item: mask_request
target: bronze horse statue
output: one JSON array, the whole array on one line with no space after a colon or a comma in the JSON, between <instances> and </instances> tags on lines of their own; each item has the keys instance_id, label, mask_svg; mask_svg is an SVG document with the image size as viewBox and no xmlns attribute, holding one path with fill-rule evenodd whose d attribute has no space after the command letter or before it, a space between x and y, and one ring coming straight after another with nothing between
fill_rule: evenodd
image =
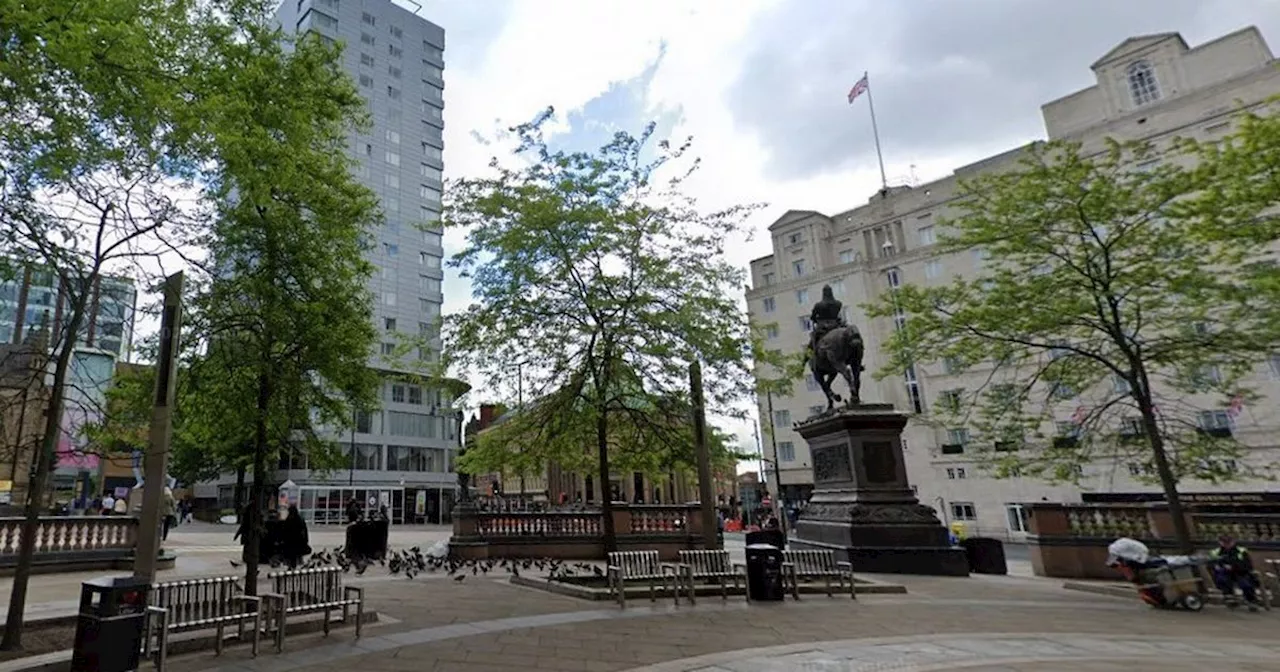
<instances>
[{"instance_id":1,"label":"bronze horse statue","mask_svg":"<svg viewBox=\"0 0 1280 672\"><path fill-rule=\"evenodd\" d=\"M836 403L842 401L842 397L832 391L832 383L837 375L842 376L849 386L850 398L847 405L852 406L860 403L860 375L863 369L864 342L857 328L851 324L834 328L821 337L814 349L808 352L807 362L812 373L828 400L827 412L833 410Z\"/></svg>"}]
</instances>

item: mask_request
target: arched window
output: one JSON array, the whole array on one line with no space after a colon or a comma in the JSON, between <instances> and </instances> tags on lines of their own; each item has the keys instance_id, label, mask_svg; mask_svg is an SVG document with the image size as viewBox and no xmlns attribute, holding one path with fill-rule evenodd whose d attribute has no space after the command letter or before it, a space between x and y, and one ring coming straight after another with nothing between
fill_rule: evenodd
<instances>
[{"instance_id":1,"label":"arched window","mask_svg":"<svg viewBox=\"0 0 1280 672\"><path fill-rule=\"evenodd\" d=\"M1159 86L1153 68L1145 61L1136 61L1127 68L1127 79L1130 92L1135 105L1140 106L1159 100L1160 96Z\"/></svg>"}]
</instances>

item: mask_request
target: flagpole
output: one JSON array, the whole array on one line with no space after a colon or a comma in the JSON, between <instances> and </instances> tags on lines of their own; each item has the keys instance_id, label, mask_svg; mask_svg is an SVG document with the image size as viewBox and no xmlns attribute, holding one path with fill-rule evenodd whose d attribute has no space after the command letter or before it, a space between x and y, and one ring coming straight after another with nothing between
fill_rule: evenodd
<instances>
[{"instance_id":1,"label":"flagpole","mask_svg":"<svg viewBox=\"0 0 1280 672\"><path fill-rule=\"evenodd\" d=\"M872 92L869 83L869 76L868 72L864 71L864 78L867 82L866 92L868 97L869 108L873 131L874 139L882 182L882 188L887 191L887 181L882 154L875 113Z\"/></svg>"}]
</instances>

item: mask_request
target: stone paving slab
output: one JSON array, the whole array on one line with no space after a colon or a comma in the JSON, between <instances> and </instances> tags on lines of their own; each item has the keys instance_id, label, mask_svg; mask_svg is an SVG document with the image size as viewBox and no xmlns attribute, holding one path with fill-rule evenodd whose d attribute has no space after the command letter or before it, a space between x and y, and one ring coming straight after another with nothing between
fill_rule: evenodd
<instances>
[{"instance_id":1,"label":"stone paving slab","mask_svg":"<svg viewBox=\"0 0 1280 672\"><path fill-rule=\"evenodd\" d=\"M381 583L378 590L397 589L403 594L399 614L369 597L376 609L415 621L367 629L365 638L353 643L350 631L337 631L328 641L318 637L291 639L285 656L266 654L255 660L238 648L217 659L211 655L184 657L175 669L274 672L307 669L321 672L437 670L464 672L531 669L615 672L702 656L772 647L800 646L791 653L807 651L810 657L789 660L790 667L762 668L762 672L786 669L837 670L892 669L933 669L959 661L973 669L1033 669L1091 647L1114 660L1111 669L1137 670L1129 659L1138 650L1147 661L1208 660L1194 652L1201 639L1240 645L1214 658L1216 666L1239 659L1239 669L1268 669L1269 660L1280 661L1280 650L1272 650L1277 623L1270 615L1208 609L1198 614L1154 611L1136 602L1075 593L1063 601L1051 598L1060 594L1007 577L988 577L978 580L899 577L908 582L911 596L868 596L857 601L821 596L770 604L700 600L697 607L641 604L627 608L583 608L584 602L519 588L494 580L462 586L451 581ZM859 668L830 656L830 641L849 646L839 651L860 656ZM711 662L701 667L677 666L671 670L745 671ZM506 610L505 618L467 621L463 614L496 614ZM1142 644L1147 640L1169 642L1169 654ZM1127 633L1122 643L1107 649L1114 633ZM879 640L879 649L855 648ZM415 590L430 597L416 600L409 597ZM923 637L922 641L902 640L902 636Z\"/></svg>"}]
</instances>

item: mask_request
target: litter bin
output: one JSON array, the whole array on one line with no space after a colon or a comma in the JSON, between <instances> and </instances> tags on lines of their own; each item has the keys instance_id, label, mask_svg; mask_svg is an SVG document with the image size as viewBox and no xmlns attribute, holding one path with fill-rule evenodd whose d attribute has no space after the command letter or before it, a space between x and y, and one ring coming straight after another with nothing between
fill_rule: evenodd
<instances>
[{"instance_id":1,"label":"litter bin","mask_svg":"<svg viewBox=\"0 0 1280 672\"><path fill-rule=\"evenodd\" d=\"M960 544L966 552L970 572L977 574L1006 575L1008 571L1007 564L1002 542L995 538L972 537L961 540Z\"/></svg>"},{"instance_id":2,"label":"litter bin","mask_svg":"<svg viewBox=\"0 0 1280 672\"><path fill-rule=\"evenodd\" d=\"M748 532L745 536L745 545L760 544L766 544L771 545L779 549L785 549L787 539L781 530L759 530Z\"/></svg>"},{"instance_id":3,"label":"litter bin","mask_svg":"<svg viewBox=\"0 0 1280 672\"><path fill-rule=\"evenodd\" d=\"M71 672L128 672L138 669L147 616L146 608L149 584L144 580L133 577L106 577L83 582L71 666Z\"/></svg>"},{"instance_id":4,"label":"litter bin","mask_svg":"<svg viewBox=\"0 0 1280 672\"><path fill-rule=\"evenodd\" d=\"M782 550L773 544L748 544L745 549L747 569L747 584L749 599L753 601L779 601L784 599L784 580L782 568L784 557Z\"/></svg>"}]
</instances>

